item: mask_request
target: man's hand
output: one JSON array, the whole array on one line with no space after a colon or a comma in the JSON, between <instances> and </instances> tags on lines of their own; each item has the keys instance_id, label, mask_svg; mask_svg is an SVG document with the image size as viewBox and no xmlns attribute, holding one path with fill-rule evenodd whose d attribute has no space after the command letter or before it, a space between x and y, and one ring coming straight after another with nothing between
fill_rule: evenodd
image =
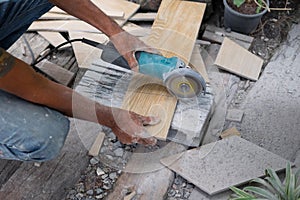
<instances>
[{"instance_id":1,"label":"man's hand","mask_svg":"<svg viewBox=\"0 0 300 200\"><path fill-rule=\"evenodd\" d=\"M152 146L156 144L157 140L149 134L146 130L144 126L147 125L154 125L160 122L160 119L156 117L148 117L142 116L136 113L116 108L112 108L112 120L108 120L113 123L106 125L110 127L120 141L124 144L128 144L139 143L145 145L150 145Z\"/></svg>"},{"instance_id":2,"label":"man's hand","mask_svg":"<svg viewBox=\"0 0 300 200\"><path fill-rule=\"evenodd\" d=\"M136 51L145 51L151 53L159 54L161 53L157 50L147 45L142 41L141 40L125 31L122 32L114 35L110 38L110 39L116 48L119 52L127 61L130 67L133 71L138 72L138 63L134 55Z\"/></svg>"}]
</instances>

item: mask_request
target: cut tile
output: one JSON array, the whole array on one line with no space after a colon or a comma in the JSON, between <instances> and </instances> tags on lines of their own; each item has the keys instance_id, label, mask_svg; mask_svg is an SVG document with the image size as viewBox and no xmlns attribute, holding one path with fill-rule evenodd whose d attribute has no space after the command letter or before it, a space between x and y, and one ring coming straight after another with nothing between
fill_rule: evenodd
<instances>
[{"instance_id":1,"label":"cut tile","mask_svg":"<svg viewBox=\"0 0 300 200\"><path fill-rule=\"evenodd\" d=\"M231 40L225 37L221 47L219 51L218 55L214 64L218 65L218 67L222 69L238 75L245 78L252 80L258 80L258 77L260 73L262 65L263 65L263 59L251 53L247 50Z\"/></svg>"},{"instance_id":2,"label":"cut tile","mask_svg":"<svg viewBox=\"0 0 300 200\"><path fill-rule=\"evenodd\" d=\"M284 169L288 161L248 141L236 136L232 136L227 139L221 140L217 142L208 144L196 149L191 150L165 158L161 160L163 164L183 177L205 192L211 195L227 190L230 186L237 186L247 182L254 178L263 176L266 168L272 168L276 171Z\"/></svg>"},{"instance_id":3,"label":"cut tile","mask_svg":"<svg viewBox=\"0 0 300 200\"><path fill-rule=\"evenodd\" d=\"M237 122L241 122L244 114L244 111L243 110L235 109L230 109L228 110L227 111L226 120Z\"/></svg>"},{"instance_id":4,"label":"cut tile","mask_svg":"<svg viewBox=\"0 0 300 200\"><path fill-rule=\"evenodd\" d=\"M233 128L230 128L222 132L220 136L222 139L232 136L233 136L235 135L240 137L241 135L241 134L237 129L236 127L231 127Z\"/></svg>"}]
</instances>

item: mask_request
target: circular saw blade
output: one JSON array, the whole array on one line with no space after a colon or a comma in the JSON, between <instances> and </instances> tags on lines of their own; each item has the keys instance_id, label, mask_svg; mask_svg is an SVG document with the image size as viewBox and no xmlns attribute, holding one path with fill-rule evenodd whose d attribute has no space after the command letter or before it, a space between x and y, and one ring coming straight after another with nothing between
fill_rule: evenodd
<instances>
[{"instance_id":1,"label":"circular saw blade","mask_svg":"<svg viewBox=\"0 0 300 200\"><path fill-rule=\"evenodd\" d=\"M205 81L200 74L191 69L187 68L179 68L170 72L165 75L164 80L165 85L171 94L175 95L178 98L190 98L196 96L200 93L206 89L206 85Z\"/></svg>"}]
</instances>

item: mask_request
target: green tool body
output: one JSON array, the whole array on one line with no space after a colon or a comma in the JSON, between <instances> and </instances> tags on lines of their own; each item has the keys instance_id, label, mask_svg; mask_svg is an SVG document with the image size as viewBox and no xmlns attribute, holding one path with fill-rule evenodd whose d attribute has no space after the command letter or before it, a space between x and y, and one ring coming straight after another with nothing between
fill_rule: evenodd
<instances>
[{"instance_id":1,"label":"green tool body","mask_svg":"<svg viewBox=\"0 0 300 200\"><path fill-rule=\"evenodd\" d=\"M167 58L160 55L148 53L146 52L137 52L136 56L139 64L139 72L143 74L158 78L162 80L164 79L163 75L174 70L174 69L178 68L178 58L176 57Z\"/></svg>"}]
</instances>

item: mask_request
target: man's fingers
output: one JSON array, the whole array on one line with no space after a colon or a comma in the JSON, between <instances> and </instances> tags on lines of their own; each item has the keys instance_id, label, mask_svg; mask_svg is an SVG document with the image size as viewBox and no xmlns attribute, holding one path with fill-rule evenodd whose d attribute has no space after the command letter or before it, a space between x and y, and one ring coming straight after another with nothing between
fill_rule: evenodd
<instances>
[{"instance_id":1,"label":"man's fingers","mask_svg":"<svg viewBox=\"0 0 300 200\"><path fill-rule=\"evenodd\" d=\"M161 119L158 117L152 116L146 117L142 116L141 119L143 125L155 125L159 123L160 123Z\"/></svg>"},{"instance_id":2,"label":"man's fingers","mask_svg":"<svg viewBox=\"0 0 300 200\"><path fill-rule=\"evenodd\" d=\"M138 63L134 56L130 54L127 54L126 57L126 59L132 71L137 72L139 71L138 64Z\"/></svg>"}]
</instances>

